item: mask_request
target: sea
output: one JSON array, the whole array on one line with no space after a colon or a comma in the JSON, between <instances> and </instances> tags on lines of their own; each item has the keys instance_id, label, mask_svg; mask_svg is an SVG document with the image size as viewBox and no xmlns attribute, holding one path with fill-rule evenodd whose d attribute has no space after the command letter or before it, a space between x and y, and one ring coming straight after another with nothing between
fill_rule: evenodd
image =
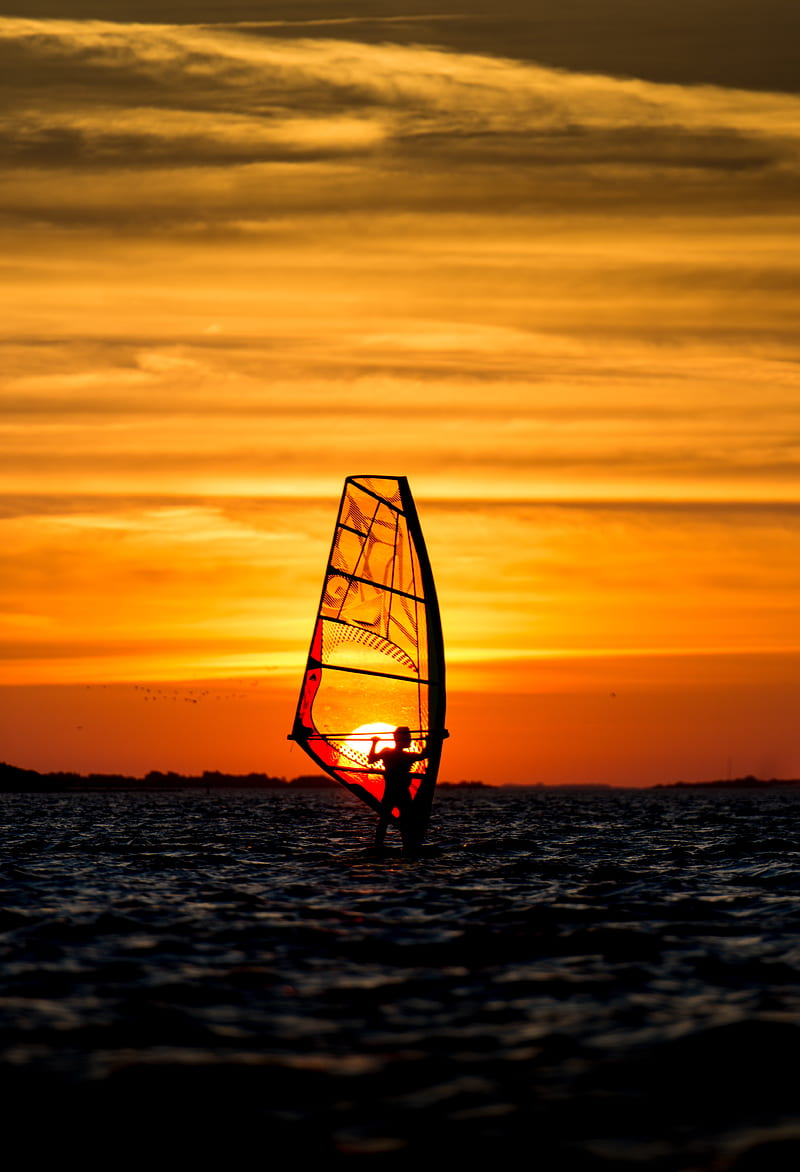
<instances>
[{"instance_id":1,"label":"sea","mask_svg":"<svg viewBox=\"0 0 800 1172\"><path fill-rule=\"evenodd\" d=\"M240 1162L281 1169L305 1160L404 1167L425 1159L476 1164L506 1159L538 1171L769 1172L800 1167L800 901L799 790L576 790L531 788L443 790L436 800L427 851L417 859L369 852L375 817L344 791L225 791L0 794L2 901L0 916L0 1098L4 1140L22 1139L25 1162L79 1156L84 1165L235 1166Z\"/></svg>"}]
</instances>

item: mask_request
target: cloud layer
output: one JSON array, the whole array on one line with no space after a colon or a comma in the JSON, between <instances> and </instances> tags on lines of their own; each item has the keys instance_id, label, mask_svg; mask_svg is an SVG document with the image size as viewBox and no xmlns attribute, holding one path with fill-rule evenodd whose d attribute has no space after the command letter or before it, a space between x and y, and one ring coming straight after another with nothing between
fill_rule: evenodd
<instances>
[{"instance_id":1,"label":"cloud layer","mask_svg":"<svg viewBox=\"0 0 800 1172\"><path fill-rule=\"evenodd\" d=\"M0 206L10 218L167 225L205 223L215 229L272 216L337 210L505 212L522 209L556 210L568 196L572 209L639 205L731 208L745 201L790 209L797 201L800 97L573 74L517 61L422 47L327 39L293 39L220 28L0 19L0 52L7 100L0 128L0 159L18 171Z\"/></svg>"}]
</instances>

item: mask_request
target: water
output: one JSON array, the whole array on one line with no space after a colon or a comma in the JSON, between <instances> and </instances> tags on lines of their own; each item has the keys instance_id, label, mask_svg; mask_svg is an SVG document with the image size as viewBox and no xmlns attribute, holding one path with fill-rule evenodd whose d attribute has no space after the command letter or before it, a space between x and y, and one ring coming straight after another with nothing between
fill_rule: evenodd
<instances>
[{"instance_id":1,"label":"water","mask_svg":"<svg viewBox=\"0 0 800 1172\"><path fill-rule=\"evenodd\" d=\"M799 1166L800 1134L795 1067L800 1040L798 792L445 791L437 800L431 837L442 852L416 861L365 854L375 819L344 793L0 794L3 858L0 1098L8 1121L23 1122L30 1156L46 1147L98 1157L245 1159L254 1142L262 1155L407 1162L427 1154L465 1159L522 1151L535 1169L766 1170Z\"/></svg>"}]
</instances>

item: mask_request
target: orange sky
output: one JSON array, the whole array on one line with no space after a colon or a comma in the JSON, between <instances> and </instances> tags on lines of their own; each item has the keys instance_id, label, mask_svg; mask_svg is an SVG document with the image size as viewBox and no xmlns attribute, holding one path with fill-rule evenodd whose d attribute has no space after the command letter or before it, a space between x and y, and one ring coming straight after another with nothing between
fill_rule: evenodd
<instances>
[{"instance_id":1,"label":"orange sky","mask_svg":"<svg viewBox=\"0 0 800 1172\"><path fill-rule=\"evenodd\" d=\"M474 4L405 5L403 21L382 4L159 4L54 5L41 1L0 20L2 82L0 226L3 461L0 465L0 759L34 769L305 772L304 758L286 742L343 477L358 472L410 477L439 587L451 684L444 779L640 784L741 774L800 776L796 721L800 674L797 273L800 95L791 91L784 50L797 19L791 4L733 2L725 29L715 28L713 5L653 2L647 25L621 0L574 1L569 20L544 22L538 5L509 3L487 18Z\"/></svg>"}]
</instances>

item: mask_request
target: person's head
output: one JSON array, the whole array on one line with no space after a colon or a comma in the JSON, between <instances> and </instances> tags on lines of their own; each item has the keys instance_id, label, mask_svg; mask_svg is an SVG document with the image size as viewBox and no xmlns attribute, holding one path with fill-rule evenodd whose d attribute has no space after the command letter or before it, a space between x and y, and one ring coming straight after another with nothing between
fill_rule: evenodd
<instances>
[{"instance_id":1,"label":"person's head","mask_svg":"<svg viewBox=\"0 0 800 1172\"><path fill-rule=\"evenodd\" d=\"M396 728L394 735L395 743L398 748L406 748L410 746L411 742L411 738L410 729L406 726L400 726Z\"/></svg>"}]
</instances>

